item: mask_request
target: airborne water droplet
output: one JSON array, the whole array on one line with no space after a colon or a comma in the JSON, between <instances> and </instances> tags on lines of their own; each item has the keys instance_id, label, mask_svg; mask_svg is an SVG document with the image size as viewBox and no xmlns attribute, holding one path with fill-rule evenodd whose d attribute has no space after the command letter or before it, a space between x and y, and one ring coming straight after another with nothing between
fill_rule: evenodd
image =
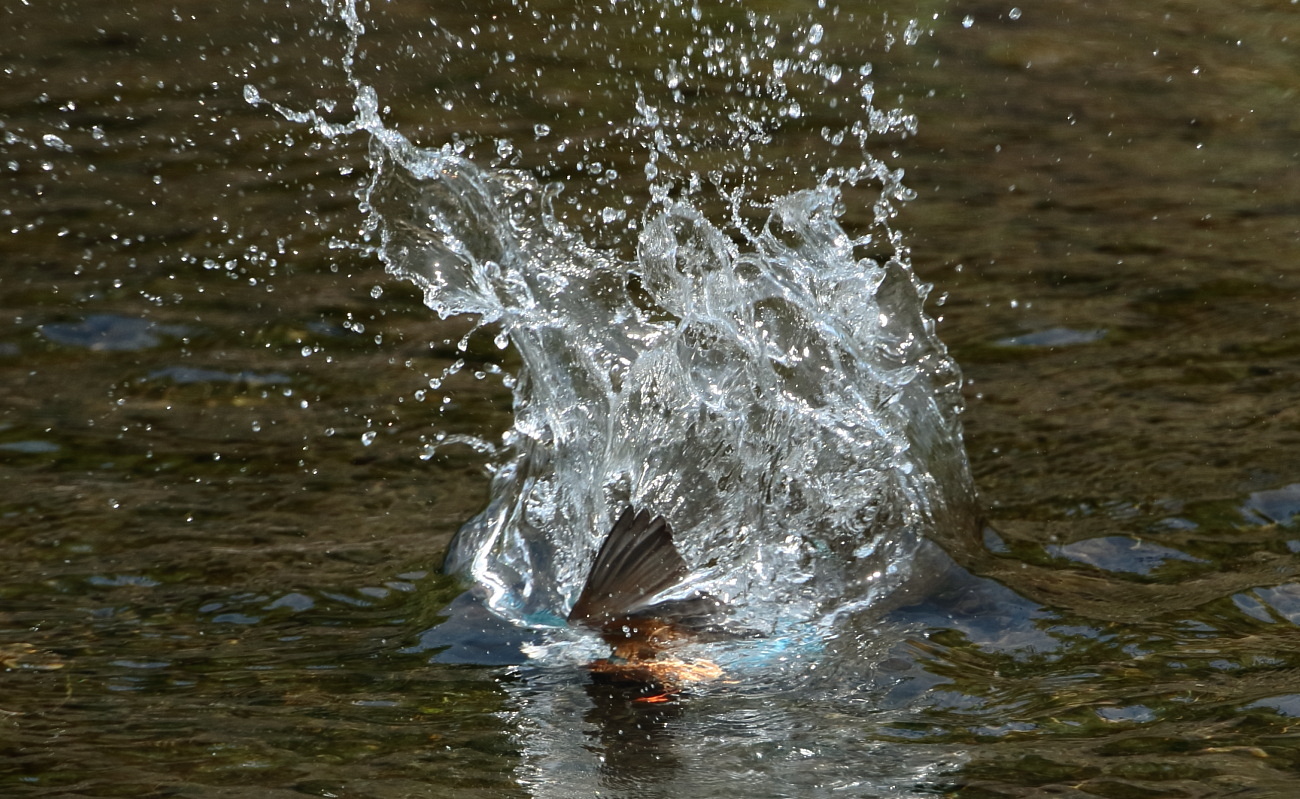
<instances>
[{"instance_id":1,"label":"airborne water droplet","mask_svg":"<svg viewBox=\"0 0 1300 799\"><path fill-rule=\"evenodd\" d=\"M43 143L50 148L65 152L72 152L73 148L57 135L53 134L45 134L42 138Z\"/></svg>"}]
</instances>

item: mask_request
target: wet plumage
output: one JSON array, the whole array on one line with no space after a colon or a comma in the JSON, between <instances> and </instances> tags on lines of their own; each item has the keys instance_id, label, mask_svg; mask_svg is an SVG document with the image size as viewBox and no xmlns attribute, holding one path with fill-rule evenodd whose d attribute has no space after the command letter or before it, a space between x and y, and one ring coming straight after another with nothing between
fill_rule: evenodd
<instances>
[{"instance_id":1,"label":"wet plumage","mask_svg":"<svg viewBox=\"0 0 1300 799\"><path fill-rule=\"evenodd\" d=\"M687 661L671 655L672 647L688 641L735 637L717 623L724 605L704 593L681 599L654 601L657 596L682 582L689 570L673 542L671 528L662 516L651 517L648 511L635 512L629 506L611 528L592 565L585 584L568 617L569 623L596 630L612 649L611 656L587 665L594 679L659 687L668 692L677 691L683 683L714 679L723 671L710 661Z\"/></svg>"}]
</instances>

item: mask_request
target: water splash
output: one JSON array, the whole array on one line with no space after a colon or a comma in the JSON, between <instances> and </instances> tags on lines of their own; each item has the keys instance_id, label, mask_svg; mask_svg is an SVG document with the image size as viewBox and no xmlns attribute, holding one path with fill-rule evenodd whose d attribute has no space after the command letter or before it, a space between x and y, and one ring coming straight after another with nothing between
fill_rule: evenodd
<instances>
[{"instance_id":1,"label":"water splash","mask_svg":"<svg viewBox=\"0 0 1300 799\"><path fill-rule=\"evenodd\" d=\"M377 93L355 71L363 25L351 1L333 8L350 33L342 64L355 91L355 118L340 124L315 111L276 108L329 138L362 132L370 138L370 179L358 195L368 219L364 237L389 271L415 282L439 316L470 315L519 355L513 424L496 453L490 505L456 538L447 565L471 578L490 608L523 626L559 625L610 522L628 503L667 515L693 574L678 594L704 589L733 605L741 624L770 632L807 622L823 624L879 601L908 579L912 557L926 536L946 526L970 524L972 487L959 437L960 377L922 308L927 290L910 269L907 249L890 222L908 192L900 174L867 152L868 136L914 129L909 114L875 108L870 64L844 64L829 58L827 25L762 17L732 4L656 4L661 26L689 23L698 33L682 46L663 36L648 70L611 60L611 88L628 106L623 124L606 123L615 133L574 143L558 119L538 122L528 135L551 146L528 171L517 141L494 139L483 149L460 137L439 148L420 147L383 119ZM612 15L615 4L594 13L613 41L645 29L654 15ZM842 224L846 190L860 197L873 184L872 217L851 235ZM545 182L578 149L568 180ZM549 33L561 54L563 25L553 21ZM821 146L790 151L811 133ZM251 86L246 99L263 102Z\"/></svg>"}]
</instances>

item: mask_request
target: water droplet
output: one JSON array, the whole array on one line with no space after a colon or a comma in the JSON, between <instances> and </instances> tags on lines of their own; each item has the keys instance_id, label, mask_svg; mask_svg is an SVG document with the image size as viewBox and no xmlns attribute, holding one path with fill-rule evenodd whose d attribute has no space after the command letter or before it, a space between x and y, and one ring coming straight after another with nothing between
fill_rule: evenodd
<instances>
[{"instance_id":1,"label":"water droplet","mask_svg":"<svg viewBox=\"0 0 1300 799\"><path fill-rule=\"evenodd\" d=\"M969 29L973 26L974 22L974 18L970 15L966 15L963 19L961 23L963 28Z\"/></svg>"},{"instance_id":2,"label":"water droplet","mask_svg":"<svg viewBox=\"0 0 1300 799\"><path fill-rule=\"evenodd\" d=\"M1009 18L1014 21L1020 19L1022 14L1021 10L1017 7L1013 7L1008 13Z\"/></svg>"},{"instance_id":3,"label":"water droplet","mask_svg":"<svg viewBox=\"0 0 1300 799\"><path fill-rule=\"evenodd\" d=\"M43 143L47 146L63 152L73 152L72 147L58 136L54 134L45 134L42 138Z\"/></svg>"},{"instance_id":4,"label":"water droplet","mask_svg":"<svg viewBox=\"0 0 1300 799\"><path fill-rule=\"evenodd\" d=\"M909 21L904 32L904 42L909 46L915 45L919 40L921 33L917 20L914 19Z\"/></svg>"},{"instance_id":5,"label":"water droplet","mask_svg":"<svg viewBox=\"0 0 1300 799\"><path fill-rule=\"evenodd\" d=\"M363 445L368 447L372 445L376 439L377 433L376 431L367 431L361 435L360 439Z\"/></svg>"}]
</instances>

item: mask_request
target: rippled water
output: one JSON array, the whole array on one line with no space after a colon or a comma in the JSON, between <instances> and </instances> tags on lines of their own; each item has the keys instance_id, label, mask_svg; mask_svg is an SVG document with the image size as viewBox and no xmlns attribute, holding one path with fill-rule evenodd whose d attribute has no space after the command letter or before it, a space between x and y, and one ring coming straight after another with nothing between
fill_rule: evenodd
<instances>
[{"instance_id":1,"label":"rippled water","mask_svg":"<svg viewBox=\"0 0 1300 799\"><path fill-rule=\"evenodd\" d=\"M921 281L936 285L926 309L966 378L965 442L986 522L981 536L942 526L904 562L925 581L845 624L823 652L799 652L672 705L645 708L594 689L562 658L524 658L513 629L458 598L465 587L437 569L455 530L489 501L485 465L513 455L484 451L515 423L509 380L525 363L492 341L508 324L466 335L477 320L441 319L365 251L363 208L375 153L367 135L328 137L244 100L250 84L266 99L343 126L353 117L347 29L321 7L14 7L3 72L4 238L0 530L11 554L0 568L0 780L10 795L359 796L633 794L907 795L1288 796L1296 776L1296 442L1296 206L1287 175L1295 160L1295 16L1288 2L1233 8L1166 2L1140 8L947 6L753 8L777 41L749 40L743 8L642 6L419 8L396 2L367 10L355 60L386 127L417 144L566 185L551 208L609 264L633 264L648 196L661 176L718 175L659 200L692 203L746 253L740 229L761 230L771 207L726 198L782 196L864 163L851 128L863 107L830 106L828 64L852 65L831 85L900 113L893 132L868 134L867 147L916 192L862 256L887 264L899 245ZM786 120L767 140L729 142L714 121L716 66L745 41L774 58L821 50L820 66L754 112ZM837 225L852 238L879 231L878 182L839 183ZM647 114L689 141L648 163ZM700 109L702 122L662 116L674 102ZM756 154L748 174L731 156L747 142ZM640 19L663 48L636 47ZM667 51L683 74L660 70Z\"/></svg>"}]
</instances>

